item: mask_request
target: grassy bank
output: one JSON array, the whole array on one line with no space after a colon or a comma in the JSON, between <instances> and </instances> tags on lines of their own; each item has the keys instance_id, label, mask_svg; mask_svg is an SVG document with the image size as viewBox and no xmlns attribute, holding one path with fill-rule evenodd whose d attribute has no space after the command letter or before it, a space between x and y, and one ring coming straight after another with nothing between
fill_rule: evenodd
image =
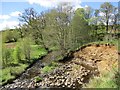
<instances>
[{"instance_id":1,"label":"grassy bank","mask_svg":"<svg viewBox=\"0 0 120 90\"><path fill-rule=\"evenodd\" d=\"M34 62L34 60L38 60L38 58L40 58L42 56L47 54L47 51L43 48L37 45L31 45L31 58L28 63L28 60L25 60L24 57L23 53L21 53L21 60L19 62L15 62L12 58L10 59L11 61L8 65L1 69L0 71L2 74L2 80L1 84L3 84L7 82L9 80L14 78L25 70L25 68L27 68L30 64ZM12 53L15 52L16 48L15 50L16 46L13 48L9 48L7 49L11 50L11 54L14 58L15 56L13 55L16 55Z\"/></svg>"}]
</instances>

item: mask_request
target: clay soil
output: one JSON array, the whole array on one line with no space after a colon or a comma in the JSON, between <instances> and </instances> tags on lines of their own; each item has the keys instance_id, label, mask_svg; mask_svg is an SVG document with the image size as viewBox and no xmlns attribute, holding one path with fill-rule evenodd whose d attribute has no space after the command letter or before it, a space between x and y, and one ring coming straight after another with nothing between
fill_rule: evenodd
<instances>
[{"instance_id":1,"label":"clay soil","mask_svg":"<svg viewBox=\"0 0 120 90\"><path fill-rule=\"evenodd\" d=\"M74 57L79 58L83 58L79 60L85 60L86 62L90 62L96 64L98 69L100 73L103 73L107 71L111 71L113 68L118 67L118 58L119 56L117 47L112 45L97 45L99 46L95 45L90 45L92 46L88 46L81 50L80 50L74 54Z\"/></svg>"}]
</instances>

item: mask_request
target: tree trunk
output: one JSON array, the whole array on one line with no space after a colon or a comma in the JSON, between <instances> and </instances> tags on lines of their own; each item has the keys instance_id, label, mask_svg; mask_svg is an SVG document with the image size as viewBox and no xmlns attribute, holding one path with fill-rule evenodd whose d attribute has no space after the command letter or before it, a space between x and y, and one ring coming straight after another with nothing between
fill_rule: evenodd
<instances>
[{"instance_id":1,"label":"tree trunk","mask_svg":"<svg viewBox=\"0 0 120 90\"><path fill-rule=\"evenodd\" d=\"M107 23L106 28L106 33L108 33L108 23L109 21L107 19L106 25Z\"/></svg>"}]
</instances>

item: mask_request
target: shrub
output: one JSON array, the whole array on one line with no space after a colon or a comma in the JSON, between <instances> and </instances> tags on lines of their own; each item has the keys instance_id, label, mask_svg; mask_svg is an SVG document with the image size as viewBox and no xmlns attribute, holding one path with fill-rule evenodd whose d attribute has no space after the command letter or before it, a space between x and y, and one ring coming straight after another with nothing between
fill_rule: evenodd
<instances>
[{"instance_id":1,"label":"shrub","mask_svg":"<svg viewBox=\"0 0 120 90\"><path fill-rule=\"evenodd\" d=\"M21 49L19 45L18 45L14 48L13 55L14 63L18 63L21 59L21 55L22 53Z\"/></svg>"},{"instance_id":2,"label":"shrub","mask_svg":"<svg viewBox=\"0 0 120 90\"><path fill-rule=\"evenodd\" d=\"M17 31L15 30L6 30L3 34L3 42L9 43L10 42L15 42L19 39L19 35Z\"/></svg>"},{"instance_id":3,"label":"shrub","mask_svg":"<svg viewBox=\"0 0 120 90\"><path fill-rule=\"evenodd\" d=\"M30 58L31 54L31 50L30 43L30 39L28 38L24 38L22 44L22 48L25 59L30 61L30 60L31 56Z\"/></svg>"},{"instance_id":4,"label":"shrub","mask_svg":"<svg viewBox=\"0 0 120 90\"><path fill-rule=\"evenodd\" d=\"M10 64L12 59L11 54L12 50L7 48L6 49L4 45L2 48L2 55L3 67L9 64L9 62Z\"/></svg>"}]
</instances>

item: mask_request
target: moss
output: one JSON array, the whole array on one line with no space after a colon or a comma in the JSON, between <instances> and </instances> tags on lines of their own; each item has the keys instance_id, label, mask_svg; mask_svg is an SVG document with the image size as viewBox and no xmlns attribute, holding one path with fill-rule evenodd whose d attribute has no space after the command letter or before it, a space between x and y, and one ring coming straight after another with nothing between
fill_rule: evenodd
<instances>
[{"instance_id":1,"label":"moss","mask_svg":"<svg viewBox=\"0 0 120 90\"><path fill-rule=\"evenodd\" d=\"M37 76L35 78L35 82L37 83L42 81L43 79L41 77Z\"/></svg>"},{"instance_id":2,"label":"moss","mask_svg":"<svg viewBox=\"0 0 120 90\"><path fill-rule=\"evenodd\" d=\"M58 68L58 63L54 61L52 62L48 65L43 68L42 68L41 72L42 70L42 73L47 73L53 71L57 66Z\"/></svg>"},{"instance_id":3,"label":"moss","mask_svg":"<svg viewBox=\"0 0 120 90\"><path fill-rule=\"evenodd\" d=\"M42 70L42 73L47 73L52 71L55 67L53 66L44 66L46 67L42 68L41 72Z\"/></svg>"}]
</instances>

